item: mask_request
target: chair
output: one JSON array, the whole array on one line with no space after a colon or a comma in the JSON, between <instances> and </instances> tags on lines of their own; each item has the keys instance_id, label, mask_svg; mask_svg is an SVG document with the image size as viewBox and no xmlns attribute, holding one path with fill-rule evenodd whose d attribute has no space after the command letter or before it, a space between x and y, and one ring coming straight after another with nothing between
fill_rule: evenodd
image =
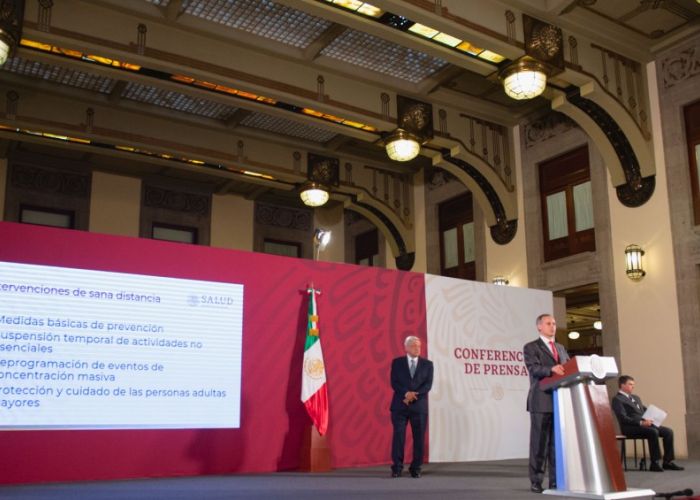
<instances>
[{"instance_id":1,"label":"chair","mask_svg":"<svg viewBox=\"0 0 700 500\"><path fill-rule=\"evenodd\" d=\"M631 440L633 443L633 449L634 463L638 468L638 470L647 470L647 465L646 438L637 438L629 437L621 433L620 426L618 419L614 417L614 421L616 433L616 438L620 445L620 458L625 471L628 471L627 460L627 441ZM641 440L641 459L638 460L637 442Z\"/></svg>"},{"instance_id":2,"label":"chair","mask_svg":"<svg viewBox=\"0 0 700 500\"><path fill-rule=\"evenodd\" d=\"M617 434L616 438L620 445L620 457L625 471L628 471L627 460L627 449L626 444L630 439L633 443L633 449L634 463L638 465L638 470L647 470L646 438L638 438L628 437L622 434ZM641 441L641 458L638 463L637 442Z\"/></svg>"}]
</instances>

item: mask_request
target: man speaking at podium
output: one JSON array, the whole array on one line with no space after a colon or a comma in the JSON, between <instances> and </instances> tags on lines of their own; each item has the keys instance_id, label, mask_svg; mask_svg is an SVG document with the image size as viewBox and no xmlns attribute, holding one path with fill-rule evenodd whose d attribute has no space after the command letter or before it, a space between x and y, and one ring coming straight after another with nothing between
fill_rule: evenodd
<instances>
[{"instance_id":1,"label":"man speaking at podium","mask_svg":"<svg viewBox=\"0 0 700 500\"><path fill-rule=\"evenodd\" d=\"M552 314L542 314L536 318L536 326L539 333L539 338L526 344L523 349L525 363L529 373L530 385L527 402L527 409L530 413L531 424L530 433L529 460L529 474L532 492L540 493L544 490L542 485L545 469L545 461L548 465L549 489L556 489L556 478L554 440L553 402L552 391L545 391L540 388L539 384L541 380L555 374L564 375L563 363L570 360L564 346L555 342L556 322Z\"/></svg>"}]
</instances>

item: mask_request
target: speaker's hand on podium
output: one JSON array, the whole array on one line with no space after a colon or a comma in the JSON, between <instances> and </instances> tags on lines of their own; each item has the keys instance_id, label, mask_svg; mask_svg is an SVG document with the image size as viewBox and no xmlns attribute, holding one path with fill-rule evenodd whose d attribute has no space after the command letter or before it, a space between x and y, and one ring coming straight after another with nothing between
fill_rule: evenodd
<instances>
[{"instance_id":1,"label":"speaker's hand on podium","mask_svg":"<svg viewBox=\"0 0 700 500\"><path fill-rule=\"evenodd\" d=\"M552 366L551 371L552 373L558 375L564 375L565 373L565 371L563 365L559 364Z\"/></svg>"}]
</instances>

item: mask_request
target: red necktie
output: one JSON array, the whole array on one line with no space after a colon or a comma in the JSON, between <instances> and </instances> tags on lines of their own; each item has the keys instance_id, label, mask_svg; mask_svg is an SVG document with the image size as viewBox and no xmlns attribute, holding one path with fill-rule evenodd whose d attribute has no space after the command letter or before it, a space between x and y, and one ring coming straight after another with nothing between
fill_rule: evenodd
<instances>
[{"instance_id":1,"label":"red necktie","mask_svg":"<svg viewBox=\"0 0 700 500\"><path fill-rule=\"evenodd\" d=\"M555 362L559 363L559 356L557 350L553 341L550 341L550 345Z\"/></svg>"}]
</instances>

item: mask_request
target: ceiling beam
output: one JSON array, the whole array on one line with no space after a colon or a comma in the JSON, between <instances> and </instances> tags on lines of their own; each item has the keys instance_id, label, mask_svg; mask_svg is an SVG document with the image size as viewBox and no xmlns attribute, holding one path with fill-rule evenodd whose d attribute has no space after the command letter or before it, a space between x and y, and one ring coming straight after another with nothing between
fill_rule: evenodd
<instances>
[{"instance_id":1,"label":"ceiling beam","mask_svg":"<svg viewBox=\"0 0 700 500\"><path fill-rule=\"evenodd\" d=\"M183 13L183 0L171 0L169 4L164 8L164 12L165 18L171 21L176 21L179 16Z\"/></svg>"},{"instance_id":2,"label":"ceiling beam","mask_svg":"<svg viewBox=\"0 0 700 500\"><path fill-rule=\"evenodd\" d=\"M232 129L234 129L239 126L242 121L249 116L253 114L253 112L247 109L239 108L225 121L226 126Z\"/></svg>"},{"instance_id":3,"label":"ceiling beam","mask_svg":"<svg viewBox=\"0 0 700 500\"><path fill-rule=\"evenodd\" d=\"M351 140L350 138L341 134L338 134L325 143L325 147L332 151L337 151L341 148Z\"/></svg>"},{"instance_id":4,"label":"ceiling beam","mask_svg":"<svg viewBox=\"0 0 700 500\"><path fill-rule=\"evenodd\" d=\"M270 191L269 187L263 186L255 186L249 193L245 195L245 199L254 201Z\"/></svg>"},{"instance_id":5,"label":"ceiling beam","mask_svg":"<svg viewBox=\"0 0 700 500\"><path fill-rule=\"evenodd\" d=\"M120 102L122 94L127 86L127 82L123 80L119 80L115 85L109 95L108 100L113 103L117 104Z\"/></svg>"},{"instance_id":6,"label":"ceiling beam","mask_svg":"<svg viewBox=\"0 0 700 500\"><path fill-rule=\"evenodd\" d=\"M304 60L311 61L316 59L322 51L325 48L329 45L338 37L344 33L348 28L342 25L333 22L330 27L321 34L303 50L302 57Z\"/></svg>"},{"instance_id":7,"label":"ceiling beam","mask_svg":"<svg viewBox=\"0 0 700 500\"><path fill-rule=\"evenodd\" d=\"M231 179L229 179L220 183L215 190L215 194L221 195L228 194L230 188L234 186L237 182Z\"/></svg>"},{"instance_id":8,"label":"ceiling beam","mask_svg":"<svg viewBox=\"0 0 700 500\"><path fill-rule=\"evenodd\" d=\"M436 90L466 71L462 68L450 64L441 70L435 73L421 82L417 87L420 94L429 94Z\"/></svg>"}]
</instances>

